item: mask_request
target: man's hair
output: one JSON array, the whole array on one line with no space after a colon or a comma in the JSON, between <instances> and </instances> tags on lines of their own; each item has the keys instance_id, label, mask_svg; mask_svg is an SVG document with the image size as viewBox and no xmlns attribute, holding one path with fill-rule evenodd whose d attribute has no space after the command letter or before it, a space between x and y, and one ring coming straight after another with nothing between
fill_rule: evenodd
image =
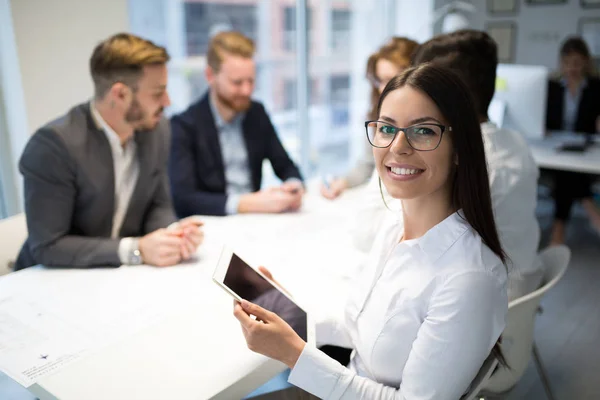
<instances>
[{"instance_id":1,"label":"man's hair","mask_svg":"<svg viewBox=\"0 0 600 400\"><path fill-rule=\"evenodd\" d=\"M239 32L235 31L225 31L217 34L210 40L207 56L207 63L215 72L219 71L222 65L225 54L239 56L245 58L253 58L255 51L255 44L251 39Z\"/></svg>"},{"instance_id":2,"label":"man's hair","mask_svg":"<svg viewBox=\"0 0 600 400\"><path fill-rule=\"evenodd\" d=\"M494 40L485 32L474 30L461 30L455 32L436 36L419 47L413 58L413 65L418 65L427 62L432 62L451 69L459 75L469 89L474 99L478 115L486 117L489 105L494 95L496 78L496 71L498 63L497 46Z\"/></svg>"},{"instance_id":3,"label":"man's hair","mask_svg":"<svg viewBox=\"0 0 600 400\"><path fill-rule=\"evenodd\" d=\"M103 97L115 83L121 82L135 90L138 81L142 75L144 66L166 64L170 58L165 48L158 46L150 41L128 33L118 33L99 43L94 50L90 59L90 69L95 88L95 95L98 99Z\"/></svg>"}]
</instances>

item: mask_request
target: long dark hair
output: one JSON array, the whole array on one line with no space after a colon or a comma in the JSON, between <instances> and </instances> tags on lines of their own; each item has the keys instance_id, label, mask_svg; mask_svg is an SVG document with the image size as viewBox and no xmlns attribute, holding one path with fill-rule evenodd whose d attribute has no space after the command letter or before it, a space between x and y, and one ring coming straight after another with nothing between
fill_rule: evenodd
<instances>
[{"instance_id":1,"label":"long dark hair","mask_svg":"<svg viewBox=\"0 0 600 400\"><path fill-rule=\"evenodd\" d=\"M487 116L488 109L495 92L497 64L498 66L497 43L485 32L476 30L466 29L446 34L438 35L421 45L413 56L412 65L417 65L427 62L435 62L452 69L463 79L473 97L479 116Z\"/></svg>"},{"instance_id":2,"label":"long dark hair","mask_svg":"<svg viewBox=\"0 0 600 400\"><path fill-rule=\"evenodd\" d=\"M391 92L405 86L409 86L427 95L437 106L452 128L452 142L453 152L459 164L455 165L452 177L452 205L457 210L462 210L462 216L479 235L486 246L500 258L505 265L507 256L501 245L494 218L484 147L478 116L472 97L467 87L456 73L449 69L436 65L427 63L409 69L389 82L383 91L379 100L377 109L379 114L383 100ZM502 363L506 364L497 342L492 351Z\"/></svg>"},{"instance_id":3,"label":"long dark hair","mask_svg":"<svg viewBox=\"0 0 600 400\"><path fill-rule=\"evenodd\" d=\"M578 54L587 60L588 65L585 71L586 76L593 75L594 71L594 67L592 61L589 49L585 41L581 37L577 36L571 36L566 39L562 44L560 50L560 57L563 58L566 56L573 54Z\"/></svg>"}]
</instances>

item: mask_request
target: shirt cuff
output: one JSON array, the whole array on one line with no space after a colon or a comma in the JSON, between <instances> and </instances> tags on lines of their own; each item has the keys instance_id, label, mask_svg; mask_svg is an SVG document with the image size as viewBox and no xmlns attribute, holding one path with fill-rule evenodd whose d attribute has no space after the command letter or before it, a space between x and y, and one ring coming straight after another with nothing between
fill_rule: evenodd
<instances>
[{"instance_id":1,"label":"shirt cuff","mask_svg":"<svg viewBox=\"0 0 600 400\"><path fill-rule=\"evenodd\" d=\"M334 345L349 348L353 347L350 338L343 328L338 320L330 316L326 318L321 318L316 321L315 328L316 342L317 346L328 345Z\"/></svg>"},{"instance_id":2,"label":"shirt cuff","mask_svg":"<svg viewBox=\"0 0 600 400\"><path fill-rule=\"evenodd\" d=\"M283 183L298 183L304 187L304 184L302 180L298 178L294 177L288 179Z\"/></svg>"},{"instance_id":3,"label":"shirt cuff","mask_svg":"<svg viewBox=\"0 0 600 400\"><path fill-rule=\"evenodd\" d=\"M122 238L119 243L118 252L119 258L122 265L128 265L129 261L129 255L133 245L135 238L133 237L125 237L127 238Z\"/></svg>"},{"instance_id":4,"label":"shirt cuff","mask_svg":"<svg viewBox=\"0 0 600 400\"><path fill-rule=\"evenodd\" d=\"M288 378L288 382L322 399L338 399L344 394L351 379L339 380L345 374L355 374L316 348L306 344Z\"/></svg>"},{"instance_id":5,"label":"shirt cuff","mask_svg":"<svg viewBox=\"0 0 600 400\"><path fill-rule=\"evenodd\" d=\"M233 215L238 213L238 208L241 196L242 195L236 194L230 194L232 195L228 195L226 202L225 210L227 215Z\"/></svg>"}]
</instances>

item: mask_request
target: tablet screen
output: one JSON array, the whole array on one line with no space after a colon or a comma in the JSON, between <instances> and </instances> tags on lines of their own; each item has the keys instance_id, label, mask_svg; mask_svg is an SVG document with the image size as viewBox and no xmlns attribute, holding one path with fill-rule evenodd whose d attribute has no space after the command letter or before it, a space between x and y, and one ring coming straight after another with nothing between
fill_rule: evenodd
<instances>
[{"instance_id":1,"label":"tablet screen","mask_svg":"<svg viewBox=\"0 0 600 400\"><path fill-rule=\"evenodd\" d=\"M247 300L277 314L292 327L303 340L307 341L307 315L305 311L298 306L235 254L232 255L223 283L230 289L243 299Z\"/></svg>"}]
</instances>

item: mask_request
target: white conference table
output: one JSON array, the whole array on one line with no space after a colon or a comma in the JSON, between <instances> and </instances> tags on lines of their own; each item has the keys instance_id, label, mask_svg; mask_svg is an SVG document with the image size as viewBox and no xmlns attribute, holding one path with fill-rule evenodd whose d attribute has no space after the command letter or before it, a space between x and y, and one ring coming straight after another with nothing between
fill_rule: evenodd
<instances>
[{"instance_id":1,"label":"white conference table","mask_svg":"<svg viewBox=\"0 0 600 400\"><path fill-rule=\"evenodd\" d=\"M600 174L600 143L597 138L594 144L584 152L557 151L557 147L563 143L569 141L578 141L583 142L583 135L569 132L554 131L542 139L528 139L528 143L534 158L539 167L544 168L569 171L596 174Z\"/></svg>"},{"instance_id":2,"label":"white conference table","mask_svg":"<svg viewBox=\"0 0 600 400\"><path fill-rule=\"evenodd\" d=\"M353 211L361 196L359 188L332 202L323 199L314 191L306 195L302 212L274 216L256 215L205 218L206 239L193 263L169 268L135 267L83 270L55 270L38 267L26 269L0 278L0 302L5 295L15 298L38 292L47 299L63 299L64 308L71 310L65 318L88 318L91 324L112 314L119 315L120 307L128 298L138 300L142 298L161 309L150 324L146 321L141 329L114 339L51 374L43 376L28 389L40 399L80 400L133 399L239 399L285 369L284 365L248 351L236 318L232 314L233 300L210 279L223 243L227 243L251 264L267 266L278 280L310 311L323 313L340 310L345 300L349 281L366 255L354 249L350 232L353 222ZM63 332L45 332L49 337ZM139 312L144 315L153 311L144 309ZM73 303L85 304L76 308Z\"/></svg>"}]
</instances>

